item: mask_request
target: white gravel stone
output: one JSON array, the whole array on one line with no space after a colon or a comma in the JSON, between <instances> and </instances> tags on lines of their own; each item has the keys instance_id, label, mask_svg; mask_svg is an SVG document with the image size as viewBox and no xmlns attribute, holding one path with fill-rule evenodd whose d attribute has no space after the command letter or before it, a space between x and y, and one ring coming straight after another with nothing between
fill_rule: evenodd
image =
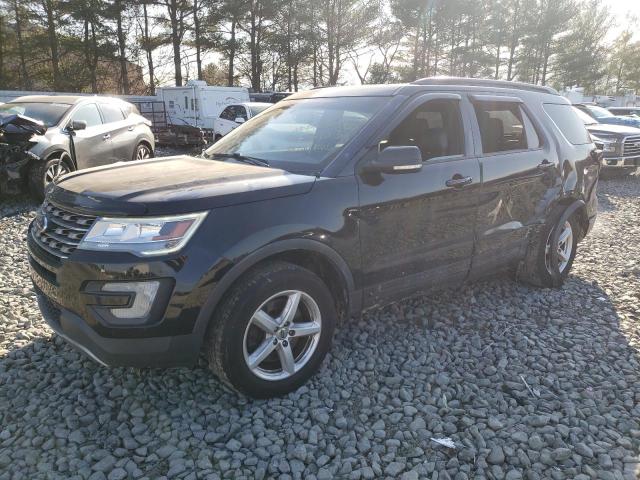
<instances>
[{"instance_id":1,"label":"white gravel stone","mask_svg":"<svg viewBox=\"0 0 640 480\"><path fill-rule=\"evenodd\" d=\"M105 369L71 348L46 326L37 308L29 276L25 246L26 230L37 206L27 197L1 201L0 211L0 480L15 478L151 479L164 478L360 478L428 478L632 479L640 459L640 177L601 181L599 192L601 211L593 232L581 243L570 279L561 290L533 289L502 277L397 303L339 324L332 351L320 371L304 388L284 398L253 402L229 392L203 367L163 370ZM436 444L430 438L452 438L455 450Z\"/></svg>"}]
</instances>

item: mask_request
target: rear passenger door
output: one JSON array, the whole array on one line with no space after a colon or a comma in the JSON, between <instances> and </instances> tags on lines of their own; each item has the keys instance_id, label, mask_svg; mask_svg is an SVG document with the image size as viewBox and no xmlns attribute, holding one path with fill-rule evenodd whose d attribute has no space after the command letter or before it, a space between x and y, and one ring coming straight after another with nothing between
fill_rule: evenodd
<instances>
[{"instance_id":1,"label":"rear passenger door","mask_svg":"<svg viewBox=\"0 0 640 480\"><path fill-rule=\"evenodd\" d=\"M365 291L365 304L369 306L391 300L415 291L445 284L461 283L469 272L474 240L474 228L480 184L480 167L474 153L468 119L462 116L461 108L462 96L455 94L425 94L411 102L378 138L358 167L358 175L360 202L360 231L362 258L362 279ZM418 146L422 153L423 165L421 171L405 174L366 174L366 165L377 158L380 151L389 146Z\"/></svg>"},{"instance_id":2,"label":"rear passenger door","mask_svg":"<svg viewBox=\"0 0 640 480\"><path fill-rule=\"evenodd\" d=\"M483 178L476 230L477 237L471 275L475 278L511 265L522 257L530 227L543 219L546 195L559 186L556 181L559 177L557 155L549 142L545 140L541 129L531 112L518 97L475 95L471 97L475 122L474 127L477 148L483 174Z\"/></svg>"},{"instance_id":3,"label":"rear passenger door","mask_svg":"<svg viewBox=\"0 0 640 480\"><path fill-rule=\"evenodd\" d=\"M113 150L113 156L110 162L124 161L128 161L133 159L134 150L136 146L136 134L135 127L132 122L127 121L121 108L117 105L109 103L100 103L99 107L102 113L107 131L110 136Z\"/></svg>"}]
</instances>

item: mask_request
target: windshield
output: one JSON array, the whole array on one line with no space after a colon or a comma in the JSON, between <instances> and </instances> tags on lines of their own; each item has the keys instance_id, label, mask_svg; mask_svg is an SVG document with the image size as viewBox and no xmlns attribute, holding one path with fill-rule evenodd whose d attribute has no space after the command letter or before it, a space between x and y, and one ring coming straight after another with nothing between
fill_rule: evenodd
<instances>
[{"instance_id":1,"label":"windshield","mask_svg":"<svg viewBox=\"0 0 640 480\"><path fill-rule=\"evenodd\" d=\"M388 101L388 97L334 97L293 100L284 100L262 114L252 119L223 138L205 151L205 156L211 158L217 156L234 154L266 161L272 166L290 171L305 173L319 173L381 108Z\"/></svg>"},{"instance_id":2,"label":"windshield","mask_svg":"<svg viewBox=\"0 0 640 480\"><path fill-rule=\"evenodd\" d=\"M594 125L598 123L594 118L590 116L578 108L574 107L573 108L574 110L580 119L581 120L582 120L585 125Z\"/></svg>"},{"instance_id":3,"label":"windshield","mask_svg":"<svg viewBox=\"0 0 640 480\"><path fill-rule=\"evenodd\" d=\"M589 106L585 107L592 113L594 117L599 118L611 117L615 116L612 113L605 109L601 107L589 105Z\"/></svg>"},{"instance_id":4,"label":"windshield","mask_svg":"<svg viewBox=\"0 0 640 480\"><path fill-rule=\"evenodd\" d=\"M272 106L272 104L262 105L258 105L252 104L254 105L249 105L249 107L252 113L252 116L255 116L262 112L271 106Z\"/></svg>"},{"instance_id":5,"label":"windshield","mask_svg":"<svg viewBox=\"0 0 640 480\"><path fill-rule=\"evenodd\" d=\"M32 102L10 102L0 106L0 115L7 115L20 114L43 122L46 127L50 127L58 124L58 123L71 106L70 104L54 103Z\"/></svg>"}]
</instances>

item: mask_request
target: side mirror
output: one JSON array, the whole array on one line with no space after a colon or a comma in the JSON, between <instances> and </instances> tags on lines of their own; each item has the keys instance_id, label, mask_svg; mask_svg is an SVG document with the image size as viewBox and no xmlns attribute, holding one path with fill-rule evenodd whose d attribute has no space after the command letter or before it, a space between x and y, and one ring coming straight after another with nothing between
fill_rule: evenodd
<instances>
[{"instance_id":1,"label":"side mirror","mask_svg":"<svg viewBox=\"0 0 640 480\"><path fill-rule=\"evenodd\" d=\"M237 117L235 120L236 123L241 124L245 123L245 119L241 117Z\"/></svg>"},{"instance_id":2,"label":"side mirror","mask_svg":"<svg viewBox=\"0 0 640 480\"><path fill-rule=\"evenodd\" d=\"M365 168L365 172L375 172L379 173L396 174L410 173L420 171L423 165L421 152L419 148L415 146L390 146L380 152L377 159L368 164Z\"/></svg>"},{"instance_id":3,"label":"side mirror","mask_svg":"<svg viewBox=\"0 0 640 480\"><path fill-rule=\"evenodd\" d=\"M82 121L74 120L67 127L67 129L71 131L76 131L83 130L87 128L87 124L86 121Z\"/></svg>"}]
</instances>

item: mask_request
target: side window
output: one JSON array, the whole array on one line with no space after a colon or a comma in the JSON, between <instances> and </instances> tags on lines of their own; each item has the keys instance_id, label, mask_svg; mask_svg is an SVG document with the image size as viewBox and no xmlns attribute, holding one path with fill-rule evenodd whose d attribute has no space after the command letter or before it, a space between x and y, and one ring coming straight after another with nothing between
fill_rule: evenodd
<instances>
[{"instance_id":1,"label":"side window","mask_svg":"<svg viewBox=\"0 0 640 480\"><path fill-rule=\"evenodd\" d=\"M227 120L235 120L235 117L233 116L234 110L232 106L229 106L224 109L220 115L220 118Z\"/></svg>"},{"instance_id":2,"label":"side window","mask_svg":"<svg viewBox=\"0 0 640 480\"><path fill-rule=\"evenodd\" d=\"M522 110L519 104L514 103L502 102L491 103L487 102L479 102L475 104L475 109L481 136L483 152L486 154L517 150L523 150L528 148Z\"/></svg>"},{"instance_id":3,"label":"side window","mask_svg":"<svg viewBox=\"0 0 640 480\"><path fill-rule=\"evenodd\" d=\"M416 146L421 150L423 161L438 157L460 155L464 154L464 134L459 104L458 100L433 100L427 102L416 109L397 127L391 133L386 140L382 142L382 146Z\"/></svg>"},{"instance_id":4,"label":"side window","mask_svg":"<svg viewBox=\"0 0 640 480\"><path fill-rule=\"evenodd\" d=\"M104 119L105 123L109 123L122 121L125 118L121 109L117 106L109 104L101 104L100 106Z\"/></svg>"},{"instance_id":5,"label":"side window","mask_svg":"<svg viewBox=\"0 0 640 480\"><path fill-rule=\"evenodd\" d=\"M96 104L88 104L81 106L73 113L72 118L73 121L85 121L88 128L95 126L101 125L103 122L97 107Z\"/></svg>"},{"instance_id":6,"label":"side window","mask_svg":"<svg viewBox=\"0 0 640 480\"><path fill-rule=\"evenodd\" d=\"M245 121L248 120L246 109L244 106L237 106L235 110L235 116L233 120L236 118L240 117L244 119Z\"/></svg>"},{"instance_id":7,"label":"side window","mask_svg":"<svg viewBox=\"0 0 640 480\"><path fill-rule=\"evenodd\" d=\"M565 104L544 104L544 109L549 116L568 141L574 145L578 145L591 143L591 139L583 121L578 116L578 114L571 105Z\"/></svg>"}]
</instances>

